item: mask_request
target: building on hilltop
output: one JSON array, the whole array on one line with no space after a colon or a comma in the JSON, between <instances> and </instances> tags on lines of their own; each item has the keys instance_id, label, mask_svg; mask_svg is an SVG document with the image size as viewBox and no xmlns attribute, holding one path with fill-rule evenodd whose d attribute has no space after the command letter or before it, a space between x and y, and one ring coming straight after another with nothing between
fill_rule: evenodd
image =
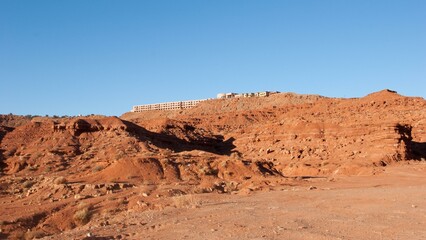
<instances>
[{"instance_id":1,"label":"building on hilltop","mask_svg":"<svg viewBox=\"0 0 426 240\"><path fill-rule=\"evenodd\" d=\"M278 92L262 91L264 92L246 93L239 93L241 94L235 93L221 93L217 94L217 98L220 99L234 98L247 97L267 97L271 95L271 94L280 93Z\"/></svg>"},{"instance_id":2,"label":"building on hilltop","mask_svg":"<svg viewBox=\"0 0 426 240\"><path fill-rule=\"evenodd\" d=\"M239 94L236 93L221 93L217 94L217 99L220 99L233 98L237 95Z\"/></svg>"},{"instance_id":3,"label":"building on hilltop","mask_svg":"<svg viewBox=\"0 0 426 240\"><path fill-rule=\"evenodd\" d=\"M133 106L131 112L140 112L154 110L178 110L192 108L199 104L200 102L205 101L210 99L205 99L201 100L193 100L181 101L161 103L151 104L139 105ZM263 91L265 92L247 93L243 93L239 94L237 93L221 93L217 94L217 98L220 99L241 98L244 97L267 97L271 95L280 92L275 92Z\"/></svg>"},{"instance_id":4,"label":"building on hilltop","mask_svg":"<svg viewBox=\"0 0 426 240\"><path fill-rule=\"evenodd\" d=\"M153 110L173 110L186 109L194 107L199 103L206 100L206 99L202 100L190 100L186 101L168 102L164 103L150 104L133 106L132 110L130 111L135 112L139 112Z\"/></svg>"}]
</instances>

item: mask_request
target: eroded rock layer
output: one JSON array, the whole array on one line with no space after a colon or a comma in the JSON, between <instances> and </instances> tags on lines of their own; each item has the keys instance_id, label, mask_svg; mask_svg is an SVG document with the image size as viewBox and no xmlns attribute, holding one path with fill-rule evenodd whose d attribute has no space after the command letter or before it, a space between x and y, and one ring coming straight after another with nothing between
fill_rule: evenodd
<instances>
[{"instance_id":1,"label":"eroded rock layer","mask_svg":"<svg viewBox=\"0 0 426 240\"><path fill-rule=\"evenodd\" d=\"M19 238L50 235L86 224L95 216L99 217L119 211L133 210L160 209L170 205L166 199L191 193L217 192L222 193L261 190L276 182L284 182L299 178L314 177L330 178L341 175L379 174L386 166L394 164L405 164L411 161L423 161L426 157L425 107L426 102L423 98L404 97L388 89L362 98L347 99L329 98L311 95L299 95L290 93L276 94L266 98L219 99L202 102L196 108L179 111L154 111L139 113L127 113L120 117L70 118L34 118L30 121L8 115L1 117L0 136L0 197L3 208L0 218L2 231L0 237ZM17 210L17 204L24 207L26 211Z\"/></svg>"}]
</instances>

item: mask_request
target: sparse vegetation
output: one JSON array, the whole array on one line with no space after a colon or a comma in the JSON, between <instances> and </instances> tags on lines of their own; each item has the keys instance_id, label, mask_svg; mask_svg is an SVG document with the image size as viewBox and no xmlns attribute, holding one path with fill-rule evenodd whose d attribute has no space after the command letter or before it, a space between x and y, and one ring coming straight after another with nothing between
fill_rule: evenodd
<instances>
[{"instance_id":1,"label":"sparse vegetation","mask_svg":"<svg viewBox=\"0 0 426 240\"><path fill-rule=\"evenodd\" d=\"M32 119L36 117L41 117L38 115L26 115L23 117L30 119ZM11 113L11 115L12 115L12 114Z\"/></svg>"},{"instance_id":2,"label":"sparse vegetation","mask_svg":"<svg viewBox=\"0 0 426 240\"><path fill-rule=\"evenodd\" d=\"M217 169L213 169L209 166L203 166L199 169L200 173L201 173L205 175L216 175L218 174L218 170Z\"/></svg>"},{"instance_id":3,"label":"sparse vegetation","mask_svg":"<svg viewBox=\"0 0 426 240\"><path fill-rule=\"evenodd\" d=\"M38 165L31 165L27 168L31 171L37 171L38 169Z\"/></svg>"},{"instance_id":4,"label":"sparse vegetation","mask_svg":"<svg viewBox=\"0 0 426 240\"><path fill-rule=\"evenodd\" d=\"M78 224L83 225L90 221L90 210L87 208L86 208L76 211L74 215L73 216L74 221Z\"/></svg>"},{"instance_id":5,"label":"sparse vegetation","mask_svg":"<svg viewBox=\"0 0 426 240\"><path fill-rule=\"evenodd\" d=\"M77 211L74 213L73 218L76 224L81 225L83 225L89 222L91 217L92 213L91 214L92 205L82 203L81 202L77 208Z\"/></svg>"},{"instance_id":6,"label":"sparse vegetation","mask_svg":"<svg viewBox=\"0 0 426 240\"><path fill-rule=\"evenodd\" d=\"M64 177L60 176L60 177L55 178L53 182L54 184L58 185L62 184L66 184L67 183L67 179Z\"/></svg>"},{"instance_id":7,"label":"sparse vegetation","mask_svg":"<svg viewBox=\"0 0 426 240\"><path fill-rule=\"evenodd\" d=\"M99 165L98 165L93 168L93 172L98 172L104 169L104 167Z\"/></svg>"},{"instance_id":8,"label":"sparse vegetation","mask_svg":"<svg viewBox=\"0 0 426 240\"><path fill-rule=\"evenodd\" d=\"M236 152L232 152L230 155L231 158L234 159L241 160L242 156L241 158L241 153L234 151Z\"/></svg>"},{"instance_id":9,"label":"sparse vegetation","mask_svg":"<svg viewBox=\"0 0 426 240\"><path fill-rule=\"evenodd\" d=\"M229 192L236 191L238 191L238 187L239 183L232 181L226 181L225 183L226 187Z\"/></svg>"},{"instance_id":10,"label":"sparse vegetation","mask_svg":"<svg viewBox=\"0 0 426 240\"><path fill-rule=\"evenodd\" d=\"M201 201L194 196L196 195L190 194L186 195L184 195L176 196L172 197L173 203L174 206L178 208L196 208L200 206L201 205Z\"/></svg>"},{"instance_id":11,"label":"sparse vegetation","mask_svg":"<svg viewBox=\"0 0 426 240\"><path fill-rule=\"evenodd\" d=\"M26 180L28 181L23 182L22 187L27 188L31 188L34 184L34 182L30 180Z\"/></svg>"},{"instance_id":12,"label":"sparse vegetation","mask_svg":"<svg viewBox=\"0 0 426 240\"><path fill-rule=\"evenodd\" d=\"M324 166L325 166L329 164L329 161L324 161L319 165Z\"/></svg>"}]
</instances>

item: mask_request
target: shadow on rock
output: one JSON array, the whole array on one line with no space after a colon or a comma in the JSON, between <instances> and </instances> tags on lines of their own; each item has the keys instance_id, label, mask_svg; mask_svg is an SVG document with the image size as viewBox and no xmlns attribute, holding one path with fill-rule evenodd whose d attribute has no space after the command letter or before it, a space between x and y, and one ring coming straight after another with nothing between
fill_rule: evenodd
<instances>
[{"instance_id":1,"label":"shadow on rock","mask_svg":"<svg viewBox=\"0 0 426 240\"><path fill-rule=\"evenodd\" d=\"M2 126L0 126L0 144L2 140L7 133L13 131L14 129L14 128ZM4 156L3 154L4 150L2 149L0 149L0 171L2 171L6 166L6 164L4 162Z\"/></svg>"},{"instance_id":2,"label":"shadow on rock","mask_svg":"<svg viewBox=\"0 0 426 240\"><path fill-rule=\"evenodd\" d=\"M131 122L125 121L123 119L123 123L127 126L127 130L137 138L141 141L151 141L155 145L160 148L167 148L172 150L176 152L199 150L221 155L230 155L235 147L233 143L236 139L230 138L224 141L224 137L220 135L209 136L195 135L189 137L186 135L185 139L180 138L175 135L166 132L158 133L149 131ZM185 130L192 131L197 130L193 127Z\"/></svg>"},{"instance_id":3,"label":"shadow on rock","mask_svg":"<svg viewBox=\"0 0 426 240\"><path fill-rule=\"evenodd\" d=\"M425 160L426 158L426 143L424 142L419 142L411 141L407 146L410 154L410 158L413 160Z\"/></svg>"},{"instance_id":4,"label":"shadow on rock","mask_svg":"<svg viewBox=\"0 0 426 240\"><path fill-rule=\"evenodd\" d=\"M4 150L0 149L0 171L1 171L7 166L4 162L4 158L3 154Z\"/></svg>"},{"instance_id":5,"label":"shadow on rock","mask_svg":"<svg viewBox=\"0 0 426 240\"><path fill-rule=\"evenodd\" d=\"M424 142L419 142L413 141L412 132L413 127L411 125L407 124L397 124L395 129L400 135L400 141L402 141L405 143L406 147L407 160L425 160L426 158L426 143Z\"/></svg>"}]
</instances>

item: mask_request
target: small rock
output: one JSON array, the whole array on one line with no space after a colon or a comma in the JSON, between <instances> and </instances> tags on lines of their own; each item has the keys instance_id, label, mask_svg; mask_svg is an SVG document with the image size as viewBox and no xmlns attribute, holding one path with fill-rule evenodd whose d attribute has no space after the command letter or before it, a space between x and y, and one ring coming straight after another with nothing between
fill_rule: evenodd
<instances>
[{"instance_id":1,"label":"small rock","mask_svg":"<svg viewBox=\"0 0 426 240\"><path fill-rule=\"evenodd\" d=\"M80 191L82 191L85 187L85 185L83 184L79 186L78 189Z\"/></svg>"},{"instance_id":2,"label":"small rock","mask_svg":"<svg viewBox=\"0 0 426 240\"><path fill-rule=\"evenodd\" d=\"M142 193L143 198L144 197L148 197L148 195L145 191L144 193Z\"/></svg>"},{"instance_id":3,"label":"small rock","mask_svg":"<svg viewBox=\"0 0 426 240\"><path fill-rule=\"evenodd\" d=\"M85 235L88 237L92 237L94 235L90 232L89 232Z\"/></svg>"},{"instance_id":4,"label":"small rock","mask_svg":"<svg viewBox=\"0 0 426 240\"><path fill-rule=\"evenodd\" d=\"M313 186L311 186L307 189L309 190L313 190L317 189L317 187Z\"/></svg>"},{"instance_id":5,"label":"small rock","mask_svg":"<svg viewBox=\"0 0 426 240\"><path fill-rule=\"evenodd\" d=\"M417 206L415 205L411 205L412 208L417 208Z\"/></svg>"}]
</instances>

